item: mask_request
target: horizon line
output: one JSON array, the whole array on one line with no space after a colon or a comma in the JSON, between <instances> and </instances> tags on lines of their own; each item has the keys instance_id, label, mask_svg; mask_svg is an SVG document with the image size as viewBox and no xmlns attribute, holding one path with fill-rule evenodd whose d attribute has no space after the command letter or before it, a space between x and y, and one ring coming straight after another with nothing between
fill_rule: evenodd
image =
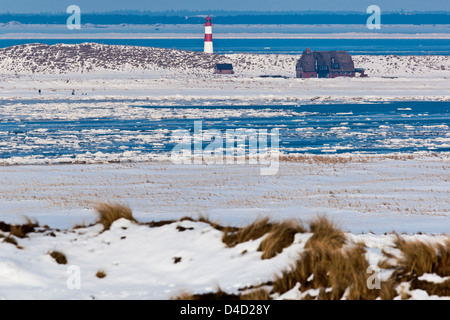
<instances>
[{"instance_id":1,"label":"horizon line","mask_svg":"<svg viewBox=\"0 0 450 320\"><path fill-rule=\"evenodd\" d=\"M178 10L157 10L153 11L149 10L122 10L100 11L84 11L84 13L93 14L129 14L133 15L158 14L170 13L175 16L178 14L182 16L186 14L191 14L195 15L202 14L207 14L207 12L222 13L226 13L235 15L244 14L275 14L291 15L300 14L360 14L364 15L367 14L364 10L360 11L322 10L304 10L300 11L280 10L219 10L215 9L207 10L185 10L182 9ZM384 11L384 14L450 14L448 10L443 11L431 10L414 10L410 11L400 10L394 11ZM13 15L53 15L68 14L64 11L57 11L51 12L52 11L39 12L22 12L0 11L0 15L8 14Z\"/></svg>"}]
</instances>

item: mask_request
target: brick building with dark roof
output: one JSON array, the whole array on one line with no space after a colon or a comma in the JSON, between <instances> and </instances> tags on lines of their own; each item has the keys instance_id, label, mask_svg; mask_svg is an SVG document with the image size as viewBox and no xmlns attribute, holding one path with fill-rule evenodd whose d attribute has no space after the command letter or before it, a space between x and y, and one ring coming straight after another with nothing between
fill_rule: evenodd
<instances>
[{"instance_id":1,"label":"brick building with dark roof","mask_svg":"<svg viewBox=\"0 0 450 320\"><path fill-rule=\"evenodd\" d=\"M347 77L355 77L355 68L351 55L346 51L311 51L308 47L296 64L296 78L324 78Z\"/></svg>"}]
</instances>

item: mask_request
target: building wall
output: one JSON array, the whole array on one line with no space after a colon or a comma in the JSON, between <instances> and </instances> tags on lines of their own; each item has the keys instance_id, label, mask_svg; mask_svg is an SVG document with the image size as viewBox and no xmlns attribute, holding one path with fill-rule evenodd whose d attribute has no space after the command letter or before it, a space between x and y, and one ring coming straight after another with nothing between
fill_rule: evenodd
<instances>
[{"instance_id":1,"label":"building wall","mask_svg":"<svg viewBox=\"0 0 450 320\"><path fill-rule=\"evenodd\" d=\"M234 73L233 70L216 70L215 73L218 74L232 74Z\"/></svg>"},{"instance_id":2,"label":"building wall","mask_svg":"<svg viewBox=\"0 0 450 320\"><path fill-rule=\"evenodd\" d=\"M317 78L317 73L315 72L304 72L297 70L297 78Z\"/></svg>"},{"instance_id":3,"label":"building wall","mask_svg":"<svg viewBox=\"0 0 450 320\"><path fill-rule=\"evenodd\" d=\"M355 72L350 72L332 71L329 76L330 78L343 77L355 77Z\"/></svg>"},{"instance_id":4,"label":"building wall","mask_svg":"<svg viewBox=\"0 0 450 320\"><path fill-rule=\"evenodd\" d=\"M333 72L330 72L328 77L330 78L345 77L355 77L355 72L344 72L340 71L340 72L335 71L337 72L331 71ZM304 72L297 70L296 78L317 78L318 76L319 75L315 72Z\"/></svg>"}]
</instances>

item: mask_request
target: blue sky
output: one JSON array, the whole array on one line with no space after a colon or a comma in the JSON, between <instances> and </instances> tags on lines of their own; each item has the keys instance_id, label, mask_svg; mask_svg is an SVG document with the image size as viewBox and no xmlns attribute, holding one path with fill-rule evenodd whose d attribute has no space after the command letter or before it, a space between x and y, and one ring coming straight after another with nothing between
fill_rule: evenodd
<instances>
[{"instance_id":1,"label":"blue sky","mask_svg":"<svg viewBox=\"0 0 450 320\"><path fill-rule=\"evenodd\" d=\"M80 0L0 0L0 12L65 12L66 7L73 4L79 5L83 12L121 10L148 10L152 11L175 10L203 10L207 11L208 9L241 11L239 10L258 11L268 10L273 11L285 11L289 10L296 11L309 10L332 11L364 11L370 5L375 4L380 6L383 11L397 11L401 10L410 11L450 11L450 0L315 0L311 1L299 0L180 0Z\"/></svg>"}]
</instances>

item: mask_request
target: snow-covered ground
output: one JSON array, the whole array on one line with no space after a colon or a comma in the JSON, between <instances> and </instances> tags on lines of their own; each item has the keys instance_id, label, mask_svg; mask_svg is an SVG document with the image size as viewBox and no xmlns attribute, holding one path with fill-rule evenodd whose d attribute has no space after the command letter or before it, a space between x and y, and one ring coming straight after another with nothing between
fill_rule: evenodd
<instances>
[{"instance_id":1,"label":"snow-covered ground","mask_svg":"<svg viewBox=\"0 0 450 320\"><path fill-rule=\"evenodd\" d=\"M206 215L224 225L242 226L264 216L279 221L288 218L299 219L306 223L320 215L326 215L345 231L350 246L362 242L367 250L367 260L375 265L385 257L383 251L401 255L394 247L395 236L389 232L408 233L404 238L442 243L450 232L450 160L447 153L440 154L371 156L355 155L290 158L280 163L279 174L261 177L259 165L177 165L166 162L34 166L0 166L0 221L19 223L27 216L49 226L16 240L17 246L2 240L10 239L4 230L0 234L0 299L101 298L169 299L185 290L199 294L220 288L232 294L245 287L270 281L294 262L310 237L310 233L297 233L293 243L274 258L263 260L257 250L263 238L228 248L221 240L223 233L206 223L188 221L176 222L155 228L122 220L116 222L104 233L100 225L72 230L74 224L91 223L96 217L93 208L99 202L118 202L130 206L139 221L158 221L191 216ZM4 114L39 118L40 110L68 120L79 117L77 105L98 104L97 112L107 103L129 105L146 103L150 105L197 104L275 104L320 101L412 100L449 101L450 58L445 56L354 56L356 66L365 68L370 78L336 79L294 79L295 64L299 56L234 54L221 56L173 50L87 44L83 45L28 45L0 50L0 101ZM215 62L232 62L237 74L230 76L212 75ZM411 290L405 282L398 290L398 298L407 293L412 298L437 298L422 290ZM48 254L53 251L65 253L68 265L59 265ZM421 279L426 282L445 282L447 278L425 273ZM79 270L81 288L72 290L69 282ZM299 290L294 290L280 298L299 298ZM289 78L261 78L260 75L281 75ZM133 118L118 106L117 115ZM102 279L96 276L97 271L105 271L106 277ZM33 107L28 108L27 99L33 99Z\"/></svg>"},{"instance_id":2,"label":"snow-covered ground","mask_svg":"<svg viewBox=\"0 0 450 320\"><path fill-rule=\"evenodd\" d=\"M339 78L326 80L318 79L277 79L253 77L208 76L196 78L187 76L174 78L166 76L154 77L143 74L133 73L133 75L113 74L109 73L97 77L89 75L53 76L44 75L22 76L0 76L0 87L1 99L12 101L23 98L32 98L38 101L55 100L87 102L91 99L101 100L110 99L139 99L154 105L172 105L189 104L193 105L212 104L227 104L254 105L307 103L312 101L321 102L399 101L449 101L450 82L447 77L425 78L404 77L393 79L372 76L368 78ZM36 93L39 89L44 93L40 96ZM76 96L71 96L72 89L76 91Z\"/></svg>"},{"instance_id":3,"label":"snow-covered ground","mask_svg":"<svg viewBox=\"0 0 450 320\"><path fill-rule=\"evenodd\" d=\"M401 161L384 156L353 156L350 162L346 156L302 157L301 163L281 162L278 176L260 176L260 165L175 165L171 163L142 163L91 165L13 166L0 167L0 204L3 209L0 215L0 220L19 223L25 216L36 218L39 222L55 227L71 227L84 221L90 223L96 218L93 209L97 202L120 202L130 206L140 221L178 219L186 215L195 216L203 214L224 224L239 225L251 222L257 217L266 215L279 220L292 217L307 221L319 215L326 214L346 231L357 233L362 232L374 232L378 234L392 231L414 233L423 232L433 234L450 233L450 160L447 155L433 156L415 156L400 156Z\"/></svg>"},{"instance_id":4,"label":"snow-covered ground","mask_svg":"<svg viewBox=\"0 0 450 320\"><path fill-rule=\"evenodd\" d=\"M286 266L298 253L308 236L298 237L298 243L291 246L286 252L272 260L261 260L260 255L256 250L260 241L252 241L227 250L221 240L222 233L206 224L186 221L157 228L133 225L128 221L122 220L115 223L110 230L100 234L103 227L99 225L89 228L66 232L56 232L54 238L44 234L34 234L20 243L25 249L19 250L10 244L0 243L0 298L17 299L71 299L75 298L88 299L170 299L185 290L204 291L215 290L218 284L225 289L235 291L242 287L271 279L281 266ZM81 290L69 290L67 284L70 274L66 270L72 265L80 268ZM58 265L47 253L55 250L62 252L67 256L68 265ZM100 269L108 275L105 279L98 279L95 275ZM178 226L194 229L183 232L177 231ZM178 264L173 263L175 256L182 258ZM245 255L240 254L245 250L249 252Z\"/></svg>"},{"instance_id":5,"label":"snow-covered ground","mask_svg":"<svg viewBox=\"0 0 450 320\"><path fill-rule=\"evenodd\" d=\"M262 259L258 248L264 238L243 242L229 249L222 241L223 233L209 224L186 220L155 227L135 224L127 220L122 219L115 222L109 230L103 231L103 226L99 224L90 227L66 230L54 230L42 228L24 238L16 240L17 245L0 241L0 299L171 299L185 292L204 293L220 289L230 293L237 294L249 287L268 283L290 267L303 251L312 233L296 233L292 244L271 259ZM370 265L375 266L386 259L385 252L401 256L401 252L395 248L396 235L359 235L345 234L347 245L363 244L366 250L365 257ZM396 299L407 297L414 299L443 299L424 290L410 288L410 283L405 281L396 287ZM316 296L320 293L314 288L302 293L296 287L282 295L273 294L271 298L288 299L301 299L307 295ZM419 240L429 244L445 243L447 236L416 235L401 237L405 240ZM440 284L448 279L434 274L423 274L421 280L429 284ZM389 269L381 269L377 277L382 281L387 280L394 271ZM49 255L56 251L66 259L58 263ZM4 237L8 234L0 232ZM373 273L368 272L367 278Z\"/></svg>"},{"instance_id":6,"label":"snow-covered ground","mask_svg":"<svg viewBox=\"0 0 450 320\"><path fill-rule=\"evenodd\" d=\"M115 46L96 44L66 45L61 44L52 46L35 44L0 49L0 94L3 99L15 99L23 97L33 97L37 99L72 99L137 98L155 100L161 103L177 101L187 101L193 103L206 103L211 100L221 100L229 103L264 104L271 103L317 101L403 100L448 100L450 68L450 56L353 56L357 68L365 68L369 78L303 79L295 79L295 65L300 56L275 54L241 54L211 55L195 52L155 48ZM232 62L236 75L213 75L214 63ZM260 78L261 75L280 75L287 78ZM74 88L77 94L74 98L70 94ZM39 89L43 92L42 96L36 96Z\"/></svg>"}]
</instances>

